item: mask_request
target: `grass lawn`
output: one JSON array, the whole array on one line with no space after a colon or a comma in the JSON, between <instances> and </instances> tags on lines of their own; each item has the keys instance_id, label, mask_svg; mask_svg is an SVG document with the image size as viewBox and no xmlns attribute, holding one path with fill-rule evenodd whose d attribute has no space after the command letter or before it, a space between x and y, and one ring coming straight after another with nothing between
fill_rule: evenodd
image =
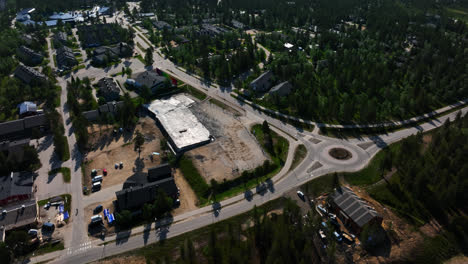
<instances>
[{"instance_id":1,"label":"grass lawn","mask_svg":"<svg viewBox=\"0 0 468 264\"><path fill-rule=\"evenodd\" d=\"M69 183L71 180L71 173L70 168L64 167L59 167L61 168L57 168L50 171L49 172L48 174L50 175L60 173L62 174L64 182Z\"/></svg>"},{"instance_id":2,"label":"grass lawn","mask_svg":"<svg viewBox=\"0 0 468 264\"><path fill-rule=\"evenodd\" d=\"M289 147L289 143L286 139L271 131L275 153L270 153L272 164L269 170L261 174L255 174L255 178L250 175L244 175L232 180L220 183L220 189L219 193L216 193L216 200L220 201L233 196L250 189L262 182L270 178L278 173L284 165L288 154ZM189 158L184 156L179 160L178 165L182 173L199 199L199 205L205 205L209 203L211 199L212 190L211 187L200 174ZM264 149L264 136L261 125L257 124L252 127L253 133Z\"/></svg>"},{"instance_id":3,"label":"grass lawn","mask_svg":"<svg viewBox=\"0 0 468 264\"><path fill-rule=\"evenodd\" d=\"M370 162L365 168L357 172L349 173L343 173L344 178L349 184L354 185L359 185L361 186L366 185L370 185L375 183L382 179L382 172L380 168L382 162L387 154L383 149L382 151L378 152ZM396 143L389 146L390 152L396 153L399 149L401 144L400 143Z\"/></svg>"},{"instance_id":4,"label":"grass lawn","mask_svg":"<svg viewBox=\"0 0 468 264\"><path fill-rule=\"evenodd\" d=\"M322 176L306 183L300 188L303 190L308 194L313 196L316 197L320 196L321 194L328 193L332 192L336 186L335 187L335 183L334 174L329 174Z\"/></svg>"},{"instance_id":5,"label":"grass lawn","mask_svg":"<svg viewBox=\"0 0 468 264\"><path fill-rule=\"evenodd\" d=\"M184 156L179 160L179 167L182 173L196 194L199 200L199 203L203 204L207 201L206 197L210 191L210 187L203 178L193 164L192 160Z\"/></svg>"},{"instance_id":6,"label":"grass lawn","mask_svg":"<svg viewBox=\"0 0 468 264\"><path fill-rule=\"evenodd\" d=\"M202 101L202 100L206 99L207 95L199 90L192 87L187 84L185 84L183 88L182 88L184 92L186 92L198 99Z\"/></svg>"},{"instance_id":7,"label":"grass lawn","mask_svg":"<svg viewBox=\"0 0 468 264\"><path fill-rule=\"evenodd\" d=\"M466 22L467 24L468 22L468 9L462 8L463 7L458 7L448 8L447 6L446 10L449 14L449 15Z\"/></svg>"},{"instance_id":8,"label":"grass lawn","mask_svg":"<svg viewBox=\"0 0 468 264\"><path fill-rule=\"evenodd\" d=\"M276 163L282 166L286 162L289 146L289 142L284 138L279 135L270 129L274 147L274 153L268 151L265 142L265 136L261 124L257 124L252 127L251 131L253 135L257 138L257 140L260 144L270 155L274 163Z\"/></svg>"},{"instance_id":9,"label":"grass lawn","mask_svg":"<svg viewBox=\"0 0 468 264\"><path fill-rule=\"evenodd\" d=\"M144 64L146 64L146 63L141 55L136 55L138 56L134 56Z\"/></svg>"},{"instance_id":10,"label":"grass lawn","mask_svg":"<svg viewBox=\"0 0 468 264\"><path fill-rule=\"evenodd\" d=\"M145 52L147 50L138 42L136 42L136 43L138 47L138 49L139 47L141 51Z\"/></svg>"},{"instance_id":11,"label":"grass lawn","mask_svg":"<svg viewBox=\"0 0 468 264\"><path fill-rule=\"evenodd\" d=\"M70 212L68 213L71 214L71 206L72 196L69 194L61 194L63 195L59 195L64 199L64 211ZM37 202L39 207L41 207L45 205L49 202L50 199L45 199ZM65 222L68 223L69 219L66 219Z\"/></svg>"},{"instance_id":12,"label":"grass lawn","mask_svg":"<svg viewBox=\"0 0 468 264\"><path fill-rule=\"evenodd\" d=\"M117 255L106 258L103 260L115 260L120 259L125 256L141 256L145 258L148 263L166 256L171 260L174 260L174 257L180 253L180 248L186 240L190 239L192 241L202 244L207 241L212 230L217 234L221 234L227 231L229 226L236 226L240 223L245 223L252 220L253 214L253 210L250 211L210 225L182 234L178 236L145 246L145 247L140 248ZM266 203L263 205L256 208L259 215L263 215L266 212L282 207L285 202L285 198L279 198Z\"/></svg>"},{"instance_id":13,"label":"grass lawn","mask_svg":"<svg viewBox=\"0 0 468 264\"><path fill-rule=\"evenodd\" d=\"M49 243L44 246L41 247L34 251L35 255L40 255L50 253L56 251L65 249L63 241L59 243L54 245L52 245Z\"/></svg>"},{"instance_id":14,"label":"grass lawn","mask_svg":"<svg viewBox=\"0 0 468 264\"><path fill-rule=\"evenodd\" d=\"M141 34L139 34L140 38L150 47L152 47L152 44L147 41L145 37Z\"/></svg>"},{"instance_id":15,"label":"grass lawn","mask_svg":"<svg viewBox=\"0 0 468 264\"><path fill-rule=\"evenodd\" d=\"M307 155L307 151L306 147L302 144L298 146L297 146L295 150L294 156L290 170L290 171L296 168L303 160L306 156Z\"/></svg>"}]
</instances>

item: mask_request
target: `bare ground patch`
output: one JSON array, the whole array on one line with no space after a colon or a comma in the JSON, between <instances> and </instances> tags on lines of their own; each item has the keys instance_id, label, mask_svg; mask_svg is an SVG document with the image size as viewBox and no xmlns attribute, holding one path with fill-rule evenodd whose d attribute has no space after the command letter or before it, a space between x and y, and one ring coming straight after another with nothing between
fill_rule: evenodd
<instances>
[{"instance_id":1,"label":"bare ground patch","mask_svg":"<svg viewBox=\"0 0 468 264\"><path fill-rule=\"evenodd\" d=\"M160 156L152 155L153 152L160 152L160 140L164 138L157 126L154 120L148 117L142 117L133 131L126 131L114 133L114 127L107 125L94 125L88 129L90 136L90 141L89 145L91 149L87 154L86 158L88 163L85 169L85 178L84 180L89 189L91 182L91 170L94 169L98 170L98 175L102 174L102 169L107 169L108 175L104 177L102 184L103 189L110 186L123 183L125 180L136 172L147 171L148 168L161 164ZM137 130L143 134L145 141L140 154L134 150L133 139ZM115 169L113 164L123 162L123 169Z\"/></svg>"},{"instance_id":2,"label":"bare ground patch","mask_svg":"<svg viewBox=\"0 0 468 264\"><path fill-rule=\"evenodd\" d=\"M93 211L98 205L102 205L103 206L103 210L105 209L109 209L109 212L112 213L115 211L113 202L116 198L114 197L106 201L94 203L88 206L84 209L85 219L87 225L87 227L90 222L91 217L95 214ZM104 229L101 230L105 231L105 236L111 235L115 233L115 226L113 225L109 225L107 221L104 217L103 211L96 213L102 216L104 225ZM92 233L90 234L95 236L101 234L99 233Z\"/></svg>"},{"instance_id":3,"label":"bare ground patch","mask_svg":"<svg viewBox=\"0 0 468 264\"><path fill-rule=\"evenodd\" d=\"M238 177L242 171L253 169L263 164L267 157L255 139L250 133L248 129L235 114L227 110L221 108L207 101L199 104L195 104L191 109L200 121L210 132L216 139L214 142L196 149L192 150L187 153L192 159L196 168L199 170L207 182L214 179L221 183L224 179L229 180Z\"/></svg>"},{"instance_id":4,"label":"bare ground patch","mask_svg":"<svg viewBox=\"0 0 468 264\"><path fill-rule=\"evenodd\" d=\"M198 202L196 195L192 189L179 170L176 170L174 174L175 183L180 190L180 194L179 198L180 202L180 206L173 211L173 215L177 215L180 214L194 210L198 208L196 205Z\"/></svg>"},{"instance_id":5,"label":"bare ground patch","mask_svg":"<svg viewBox=\"0 0 468 264\"><path fill-rule=\"evenodd\" d=\"M433 235L437 233L437 230L429 224L425 225L417 230L412 226L392 212L391 209L386 207L370 197L366 191L359 187L353 186L352 188L356 194L364 199L372 205L378 213L382 215L383 219L382 227L383 227L389 236L392 243L389 256L385 257L381 256L361 255L356 251L353 256L353 260L357 263L394 263L405 260L411 259L411 254L414 253L414 248L418 246L423 240L422 232L428 235Z\"/></svg>"}]
</instances>

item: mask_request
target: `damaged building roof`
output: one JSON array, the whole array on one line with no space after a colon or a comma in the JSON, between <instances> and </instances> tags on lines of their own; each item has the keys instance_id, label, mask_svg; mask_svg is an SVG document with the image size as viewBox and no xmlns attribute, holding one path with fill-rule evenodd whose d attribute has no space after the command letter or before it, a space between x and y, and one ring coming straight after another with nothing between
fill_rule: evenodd
<instances>
[{"instance_id":1,"label":"damaged building roof","mask_svg":"<svg viewBox=\"0 0 468 264\"><path fill-rule=\"evenodd\" d=\"M211 141L210 133L191 111L189 107L194 101L184 95L176 95L167 99L155 100L150 104L145 106L157 119L169 136L172 144L176 146L176 151L185 150Z\"/></svg>"}]
</instances>

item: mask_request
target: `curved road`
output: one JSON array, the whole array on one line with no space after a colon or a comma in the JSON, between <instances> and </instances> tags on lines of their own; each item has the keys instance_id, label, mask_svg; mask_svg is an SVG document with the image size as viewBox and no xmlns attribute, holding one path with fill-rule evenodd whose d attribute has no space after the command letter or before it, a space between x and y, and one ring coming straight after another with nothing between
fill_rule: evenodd
<instances>
[{"instance_id":1,"label":"curved road","mask_svg":"<svg viewBox=\"0 0 468 264\"><path fill-rule=\"evenodd\" d=\"M70 246L63 250L35 257L28 261L35 263L50 260L54 263L85 263L130 250L167 238L173 237L181 234L245 212L252 209L254 205L258 206L281 196L286 192L301 185L310 180L329 173L341 171L357 171L365 167L371 159L379 150L387 145L419 132L428 131L440 126L448 119L453 120L457 113L451 113L413 128L406 129L383 135L366 138L346 140L326 137L313 132L304 131L270 117L258 110L231 97L229 89L223 89L216 85L206 84L195 76L187 74L184 70L177 67L171 62L165 59L155 51L155 66L170 73L184 82L233 107L240 110L252 120L262 121L266 120L270 123L273 130L288 139L290 146L287 162L282 170L274 177L268 187L266 192L257 193L256 189L250 190L253 195L248 200L243 193L221 202L219 214L213 214L213 206L208 206L167 219L156 225L164 225L160 229L154 226L143 226L105 238L105 240L88 240L86 226L87 222L82 213L84 207L81 189L81 155L78 151L69 116L68 110L65 104L66 98L66 81L59 77L59 82L62 87L62 108L72 158L69 164L72 170L72 182L73 190L72 208L78 208L80 213L76 216L72 213L73 234ZM352 159L345 161L335 160L328 155L328 149L338 146L347 149L354 155ZM300 144L304 144L308 151L307 156L294 170L289 170L295 149ZM136 34L136 41L144 43L140 36ZM461 110L464 116L468 110L468 106Z\"/></svg>"}]
</instances>

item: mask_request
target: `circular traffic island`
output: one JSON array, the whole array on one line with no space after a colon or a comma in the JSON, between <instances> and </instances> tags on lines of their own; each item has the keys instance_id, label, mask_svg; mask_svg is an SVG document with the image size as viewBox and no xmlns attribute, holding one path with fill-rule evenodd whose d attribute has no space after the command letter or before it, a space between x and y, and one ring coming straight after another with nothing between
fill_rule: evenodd
<instances>
[{"instance_id":1,"label":"circular traffic island","mask_svg":"<svg viewBox=\"0 0 468 264\"><path fill-rule=\"evenodd\" d=\"M329 155L334 158L338 160L348 160L352 158L352 156L351 152L343 148L333 148L329 150Z\"/></svg>"}]
</instances>

